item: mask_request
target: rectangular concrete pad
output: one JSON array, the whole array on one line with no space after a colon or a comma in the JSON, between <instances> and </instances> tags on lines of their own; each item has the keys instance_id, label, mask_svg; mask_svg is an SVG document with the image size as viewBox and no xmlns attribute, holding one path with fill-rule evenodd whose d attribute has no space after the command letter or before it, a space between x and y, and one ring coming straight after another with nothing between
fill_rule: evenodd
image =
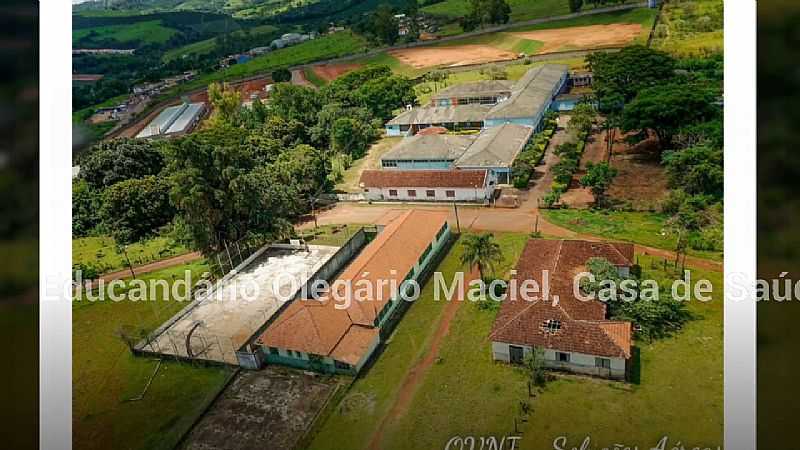
<instances>
[{"instance_id":1,"label":"rectangular concrete pad","mask_svg":"<svg viewBox=\"0 0 800 450\"><path fill-rule=\"evenodd\" d=\"M143 350L170 356L188 357L186 346L186 336L196 324L201 323L191 335L190 344L194 358L237 365L236 351L284 305L282 298L289 298L312 277L317 270L331 258L338 249L337 247L309 245L307 250L270 247L243 268L218 283L213 292L197 300L188 308L184 309L166 323L173 322L159 334ZM274 290L276 277L279 281L277 286L280 297ZM292 289L291 279L296 280L296 289ZM248 301L245 296L251 297Z\"/></svg>"}]
</instances>

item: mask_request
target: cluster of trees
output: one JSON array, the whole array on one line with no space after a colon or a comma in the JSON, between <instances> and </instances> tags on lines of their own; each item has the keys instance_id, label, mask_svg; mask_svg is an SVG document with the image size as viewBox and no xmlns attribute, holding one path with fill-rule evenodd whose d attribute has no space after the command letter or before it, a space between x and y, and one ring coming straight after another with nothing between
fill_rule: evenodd
<instances>
[{"instance_id":1,"label":"cluster of trees","mask_svg":"<svg viewBox=\"0 0 800 450\"><path fill-rule=\"evenodd\" d=\"M624 133L630 133L629 141L633 143L653 138L657 143L672 191L662 208L671 218L668 224L678 235L678 250L682 252L692 240L694 247L711 247L721 243L721 232L718 242L703 242L704 227L717 227L722 217L719 213L723 190L723 133L721 92L722 86L721 56L678 60L665 53L642 46L632 46L614 54L592 54L586 59L594 75L594 85L600 110L606 115L606 126L611 134L618 126Z\"/></svg>"},{"instance_id":2,"label":"cluster of trees","mask_svg":"<svg viewBox=\"0 0 800 450\"><path fill-rule=\"evenodd\" d=\"M461 19L461 26L464 31L472 31L481 27L490 25L505 24L510 20L511 8L506 0L470 0L469 12Z\"/></svg>"},{"instance_id":3,"label":"cluster of trees","mask_svg":"<svg viewBox=\"0 0 800 450\"><path fill-rule=\"evenodd\" d=\"M595 277L593 282L588 278L582 278L580 289L585 294L593 294L608 305L608 316L613 320L623 320L630 321L637 325L637 335L649 340L666 337L679 330L692 316L684 303L671 297L671 286L664 282L654 281L656 285L646 286L640 281L641 267L633 266L630 276L621 277L617 267L604 258L590 258L586 263L586 268ZM647 292L655 288L658 292Z\"/></svg>"},{"instance_id":4,"label":"cluster of trees","mask_svg":"<svg viewBox=\"0 0 800 450\"><path fill-rule=\"evenodd\" d=\"M416 101L412 83L404 78L394 76L387 67L377 67L354 72L340 78L318 91L288 84L277 84L268 106L256 101L252 108L242 108L239 92L220 85L209 86L209 100L215 112L200 131L178 139L165 141L117 140L96 145L81 159L81 176L73 183L73 235L80 236L95 233L109 233L122 245L160 232L168 225L181 232L180 241L209 255L220 251L225 243L245 239L262 240L284 236L290 232L292 221L309 210L311 205L320 194L331 189L336 180L332 173L336 160L360 158L379 135L380 126L394 109Z\"/></svg>"},{"instance_id":5,"label":"cluster of trees","mask_svg":"<svg viewBox=\"0 0 800 450\"><path fill-rule=\"evenodd\" d=\"M561 159L553 167L554 179L550 192L542 198L545 207L552 207L568 189L574 174L579 168L580 160L584 150L586 138L590 133L597 118L597 112L592 104L588 102L580 102L570 114L570 119L567 126L568 140L557 147L554 152ZM585 178L586 186L596 186L602 190L595 194L595 199L600 202L607 187L611 180L607 180L607 185L602 185L594 178Z\"/></svg>"},{"instance_id":6,"label":"cluster of trees","mask_svg":"<svg viewBox=\"0 0 800 450\"><path fill-rule=\"evenodd\" d=\"M419 5L416 0L403 0L398 6L394 7L387 3L380 4L374 11L352 21L351 25L353 30L378 45L385 45L390 46L400 42L412 42L418 39L420 30L416 19L419 13ZM395 16L399 14L406 14L408 27L404 36L400 36L400 22Z\"/></svg>"},{"instance_id":7,"label":"cluster of trees","mask_svg":"<svg viewBox=\"0 0 800 450\"><path fill-rule=\"evenodd\" d=\"M607 6L618 5L627 3L628 0L586 0L585 3L590 4L595 8L603 6ZM581 10L584 4L584 0L566 0L569 6L570 12L577 12Z\"/></svg>"}]
</instances>

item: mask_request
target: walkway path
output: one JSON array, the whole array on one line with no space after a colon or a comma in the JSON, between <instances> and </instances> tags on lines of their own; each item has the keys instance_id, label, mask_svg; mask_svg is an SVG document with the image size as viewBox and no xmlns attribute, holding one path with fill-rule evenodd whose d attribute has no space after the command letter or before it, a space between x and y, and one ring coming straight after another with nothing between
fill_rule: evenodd
<instances>
[{"instance_id":1,"label":"walkway path","mask_svg":"<svg viewBox=\"0 0 800 450\"><path fill-rule=\"evenodd\" d=\"M379 449L387 424L394 421L405 414L420 383L438 356L440 346L444 338L448 333L451 324L460 306L465 302L462 295L449 301L445 308L443 314L433 335L429 351L408 371L397 393L389 410L379 424L370 441L368 449L373 450ZM467 293L469 281L479 278L477 271L473 270L463 281L462 293Z\"/></svg>"},{"instance_id":2,"label":"walkway path","mask_svg":"<svg viewBox=\"0 0 800 450\"><path fill-rule=\"evenodd\" d=\"M178 265L184 264L201 259L202 255L198 252L192 252L156 261L151 263L133 267L133 271L137 276ZM131 272L128 268L104 274L92 283L94 288L101 280L106 284L114 280L127 278L131 277Z\"/></svg>"}]
</instances>

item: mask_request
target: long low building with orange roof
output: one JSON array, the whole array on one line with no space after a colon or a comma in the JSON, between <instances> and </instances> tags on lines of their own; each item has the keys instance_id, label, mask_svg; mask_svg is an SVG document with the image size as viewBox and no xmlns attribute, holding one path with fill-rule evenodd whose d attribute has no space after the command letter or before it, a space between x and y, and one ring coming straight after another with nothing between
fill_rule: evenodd
<instances>
[{"instance_id":1,"label":"long low building with orange roof","mask_svg":"<svg viewBox=\"0 0 800 450\"><path fill-rule=\"evenodd\" d=\"M263 354L263 359L269 364L281 364L328 373L358 374L381 343L381 337L388 335L403 309L401 305L406 302L400 293L411 294L410 280L421 282L432 269L438 256L446 249L450 234L446 211L409 210L388 223L331 284L330 289L317 299L298 299L289 304L256 341ZM363 296L359 292L359 286L370 286Z\"/></svg>"}]
</instances>

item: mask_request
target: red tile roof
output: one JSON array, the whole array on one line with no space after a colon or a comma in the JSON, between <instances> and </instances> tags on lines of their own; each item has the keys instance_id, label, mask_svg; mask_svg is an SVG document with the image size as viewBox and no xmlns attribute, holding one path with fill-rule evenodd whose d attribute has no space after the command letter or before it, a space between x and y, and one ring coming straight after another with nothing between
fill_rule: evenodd
<instances>
[{"instance_id":1,"label":"red tile roof","mask_svg":"<svg viewBox=\"0 0 800 450\"><path fill-rule=\"evenodd\" d=\"M338 276L336 280L349 281L354 288L359 280L368 280L372 286L380 286L383 290L364 302L349 298L349 307L343 307L347 292L343 288L338 297L330 296L324 300L300 300L292 302L267 329L258 340L263 345L314 354L330 356L335 359L355 365L368 350L370 345L378 334L378 328L374 327L376 317L387 301L392 299L391 285L393 280L398 287L447 220L448 212L421 210L408 210L389 223L376 237Z\"/></svg>"},{"instance_id":2,"label":"red tile roof","mask_svg":"<svg viewBox=\"0 0 800 450\"><path fill-rule=\"evenodd\" d=\"M573 276L584 271L587 259L594 257L604 257L617 266L629 266L633 264L633 244L595 242L572 240L554 240L532 239L527 244L516 267L518 280L533 279L544 289L544 271L548 271L549 298L533 302L518 298L510 298L504 302L494 323L490 336L493 341L527 345L600 356L629 358L631 354L631 322L605 321L606 305L598 300L582 301L573 294ZM560 320L560 330L552 331L542 325L549 320Z\"/></svg>"},{"instance_id":3,"label":"red tile roof","mask_svg":"<svg viewBox=\"0 0 800 450\"><path fill-rule=\"evenodd\" d=\"M445 188L483 188L486 184L487 170L364 170L361 175L360 184L364 187L390 188L394 187Z\"/></svg>"}]
</instances>

